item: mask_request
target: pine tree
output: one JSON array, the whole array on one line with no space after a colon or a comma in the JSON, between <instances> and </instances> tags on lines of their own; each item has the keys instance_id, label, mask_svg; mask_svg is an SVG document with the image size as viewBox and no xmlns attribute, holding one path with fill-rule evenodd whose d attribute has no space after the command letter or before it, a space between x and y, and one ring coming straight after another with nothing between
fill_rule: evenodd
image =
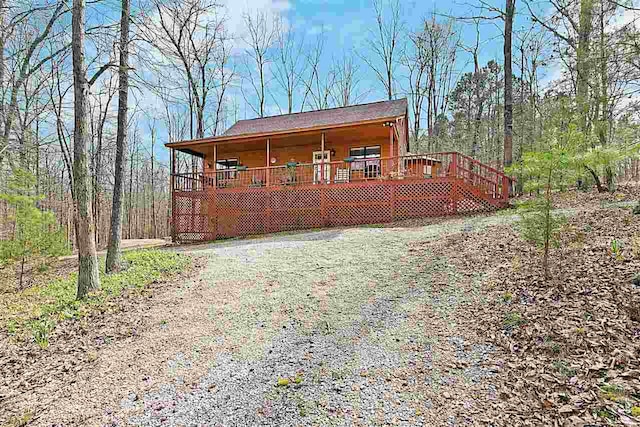
<instances>
[{"instance_id":1,"label":"pine tree","mask_svg":"<svg viewBox=\"0 0 640 427\"><path fill-rule=\"evenodd\" d=\"M9 180L7 192L0 194L0 200L5 200L14 211L13 219L14 230L12 239L0 242L0 264L5 264L14 261L20 262L19 284L22 289L25 264L32 259L36 259L44 265L50 258L59 256L69 252L68 245L63 231L56 222L55 216L52 212L39 209L38 204L43 197L35 194L36 178L30 173L19 169L14 171Z\"/></svg>"},{"instance_id":2,"label":"pine tree","mask_svg":"<svg viewBox=\"0 0 640 427\"><path fill-rule=\"evenodd\" d=\"M525 180L524 191L536 194L534 199L520 202L517 208L520 216L519 229L521 234L524 239L534 244L542 250L542 263L545 279L549 279L549 259L551 246L559 246L561 228L565 220L564 216L554 212L554 194L559 190L564 189L570 184L575 182L580 165L574 150L582 139L582 134L572 125L567 131L555 136L552 130L547 136L552 143L544 151L530 152L524 153L520 165L514 165L510 172L519 174L519 178Z\"/></svg>"}]
</instances>

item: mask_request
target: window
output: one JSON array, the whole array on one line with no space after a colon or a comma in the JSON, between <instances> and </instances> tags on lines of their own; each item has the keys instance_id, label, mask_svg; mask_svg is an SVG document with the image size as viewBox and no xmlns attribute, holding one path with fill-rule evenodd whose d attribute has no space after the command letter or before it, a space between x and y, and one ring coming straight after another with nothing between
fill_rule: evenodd
<instances>
[{"instance_id":1,"label":"window","mask_svg":"<svg viewBox=\"0 0 640 427\"><path fill-rule=\"evenodd\" d=\"M216 169L219 170L232 170L237 168L238 164L238 159L236 158L232 158L234 159L227 159L217 160L216 165Z\"/></svg>"},{"instance_id":2,"label":"window","mask_svg":"<svg viewBox=\"0 0 640 427\"><path fill-rule=\"evenodd\" d=\"M370 146L366 147L352 148L350 150L350 156L357 159L368 158L379 158L381 153L381 146Z\"/></svg>"},{"instance_id":3,"label":"window","mask_svg":"<svg viewBox=\"0 0 640 427\"><path fill-rule=\"evenodd\" d=\"M229 159L222 159L216 161L216 170L219 171L217 177L218 181L228 180L231 179L235 179L236 175L235 171L239 163L237 158L233 158Z\"/></svg>"},{"instance_id":4,"label":"window","mask_svg":"<svg viewBox=\"0 0 640 427\"><path fill-rule=\"evenodd\" d=\"M373 178L380 175L380 160L378 160L381 156L381 146L369 146L367 147L350 148L350 157L356 159L352 164L352 170L364 171L364 178ZM358 159L364 159L359 162ZM366 160L371 159L373 160Z\"/></svg>"}]
</instances>

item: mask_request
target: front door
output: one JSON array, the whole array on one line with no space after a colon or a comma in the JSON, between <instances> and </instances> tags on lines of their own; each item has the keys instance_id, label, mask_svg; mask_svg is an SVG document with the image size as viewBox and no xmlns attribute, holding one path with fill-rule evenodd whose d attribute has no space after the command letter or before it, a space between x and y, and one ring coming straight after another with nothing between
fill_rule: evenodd
<instances>
[{"instance_id":1,"label":"front door","mask_svg":"<svg viewBox=\"0 0 640 427\"><path fill-rule=\"evenodd\" d=\"M330 162L330 151L324 150L324 156L322 151L313 152L314 176L314 185L321 182L330 183L330 174L331 170L329 162ZM323 161L323 156L324 158L324 168L322 168L321 164Z\"/></svg>"}]
</instances>

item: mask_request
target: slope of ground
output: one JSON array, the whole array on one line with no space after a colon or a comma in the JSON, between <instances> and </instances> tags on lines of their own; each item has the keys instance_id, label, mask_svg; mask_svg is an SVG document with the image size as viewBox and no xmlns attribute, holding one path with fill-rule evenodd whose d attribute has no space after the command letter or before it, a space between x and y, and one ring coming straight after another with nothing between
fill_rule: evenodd
<instances>
[{"instance_id":1,"label":"slope of ground","mask_svg":"<svg viewBox=\"0 0 640 427\"><path fill-rule=\"evenodd\" d=\"M580 195L581 200L566 196L562 206L572 219L565 233L566 249L556 251L553 283L541 283L536 252L519 239L512 226L516 218L512 212L382 228L366 227L266 237L178 248L199 257L205 266L194 278L153 289L152 298L132 303L105 323L100 317L86 327L83 344L70 354L67 371L53 382L40 383L16 396L0 397L1 414L29 415L31 425L444 425L574 425L616 423L634 425L638 393L638 324L632 312L637 291L631 287L632 275L640 269L634 247L639 228L637 216L608 196ZM612 238L620 241L624 250L614 259L608 251ZM54 341L46 352L64 354L65 348ZM37 359L40 350L33 348L30 357Z\"/></svg>"},{"instance_id":2,"label":"slope of ground","mask_svg":"<svg viewBox=\"0 0 640 427\"><path fill-rule=\"evenodd\" d=\"M560 197L562 206L585 207L571 218L561 233L562 246L552 251L551 280L544 281L539 254L519 239L513 227L492 227L481 233L470 233L463 238L447 239L425 246L425 250L438 252L460 271L469 277L479 272L484 272L483 293L489 304L471 307L474 318L478 320L476 330L488 337L505 355L502 364L508 368L500 392L497 416L516 425L530 422L543 425L564 424L568 425L609 424L638 425L640 404L640 215L633 215L630 207L636 202L625 202L628 196L569 193Z\"/></svg>"}]
</instances>

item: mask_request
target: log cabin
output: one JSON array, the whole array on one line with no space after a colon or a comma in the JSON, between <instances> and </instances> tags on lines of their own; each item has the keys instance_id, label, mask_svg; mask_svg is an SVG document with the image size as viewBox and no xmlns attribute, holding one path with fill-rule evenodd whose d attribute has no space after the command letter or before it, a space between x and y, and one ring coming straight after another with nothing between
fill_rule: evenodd
<instances>
[{"instance_id":1,"label":"log cabin","mask_svg":"<svg viewBox=\"0 0 640 427\"><path fill-rule=\"evenodd\" d=\"M408 107L406 98L328 109L238 121L221 135L197 140L189 140L164 144L171 150L172 232L174 241L201 241L298 229L389 222L418 217L449 215L500 208L508 202L509 178L501 172L459 153L410 153L408 133ZM200 158L199 169L184 173L176 170L176 151Z\"/></svg>"}]
</instances>

